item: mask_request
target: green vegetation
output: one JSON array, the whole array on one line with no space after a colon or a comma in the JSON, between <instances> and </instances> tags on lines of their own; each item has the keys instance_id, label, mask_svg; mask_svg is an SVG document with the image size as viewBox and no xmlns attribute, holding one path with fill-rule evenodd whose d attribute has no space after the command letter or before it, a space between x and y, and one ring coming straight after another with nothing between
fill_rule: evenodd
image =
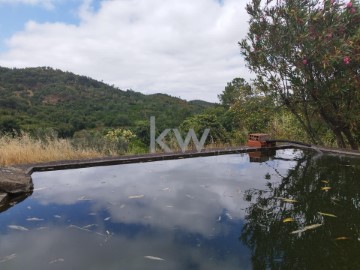
<instances>
[{"instance_id":1,"label":"green vegetation","mask_svg":"<svg viewBox=\"0 0 360 270\"><path fill-rule=\"evenodd\" d=\"M157 128L161 130L168 127L177 127L188 117L201 112L206 108L215 105L204 101L188 101L162 94L146 95L129 90L124 91L87 77L75 75L75 74L45 67L34 68L18 69L0 68L0 133L17 133L21 130L36 135L40 133L47 133L54 129L60 138L74 137L78 139L82 134L91 133L97 137L103 137L111 129L123 128L131 130L146 144L149 139L149 122L150 116L155 116L157 120ZM85 135L82 139L90 137Z\"/></svg>"},{"instance_id":2,"label":"green vegetation","mask_svg":"<svg viewBox=\"0 0 360 270\"><path fill-rule=\"evenodd\" d=\"M278 106L285 106L287 111L291 112L306 133L309 140L317 145L328 144L324 139L329 134L336 140L338 147L344 148L349 146L353 149L358 149L360 125L359 119L360 107L360 97L359 93L360 79L360 33L359 29L360 13L359 1L351 1L346 4L339 1L326 0L321 2L312 0L308 1L288 0L284 1L266 0L253 0L247 6L247 11L251 17L248 37L240 42L241 51L249 67L258 76L254 85L266 95L271 95Z\"/></svg>"}]
</instances>

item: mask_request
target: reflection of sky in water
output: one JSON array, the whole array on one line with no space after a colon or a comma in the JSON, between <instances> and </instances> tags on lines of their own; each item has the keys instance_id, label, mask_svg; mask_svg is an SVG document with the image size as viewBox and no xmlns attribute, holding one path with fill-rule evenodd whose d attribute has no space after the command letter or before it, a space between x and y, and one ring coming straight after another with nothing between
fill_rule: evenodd
<instances>
[{"instance_id":1,"label":"reflection of sky in water","mask_svg":"<svg viewBox=\"0 0 360 270\"><path fill-rule=\"evenodd\" d=\"M278 173L286 174L287 169L293 166L294 162L278 160L261 163L249 163L248 155L244 154L156 162L39 173L33 174L35 190L31 197L0 215L0 269L121 269L174 269L251 269L250 253L238 240L248 202L243 201L243 192L249 188L265 189L265 175L269 172L272 181L279 181ZM278 151L278 156L289 158L294 157L291 150ZM12 230L9 225L24 226L28 231ZM165 261L147 259L143 256L162 257ZM15 254L11 260L5 261L4 257ZM35 217L41 220L27 220Z\"/></svg>"}]
</instances>

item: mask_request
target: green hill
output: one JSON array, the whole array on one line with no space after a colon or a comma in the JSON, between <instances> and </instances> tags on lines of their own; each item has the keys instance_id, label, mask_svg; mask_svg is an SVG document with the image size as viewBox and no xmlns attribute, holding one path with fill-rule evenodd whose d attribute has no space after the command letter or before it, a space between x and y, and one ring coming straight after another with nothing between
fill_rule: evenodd
<instances>
[{"instance_id":1,"label":"green hill","mask_svg":"<svg viewBox=\"0 0 360 270\"><path fill-rule=\"evenodd\" d=\"M156 116L157 128L176 127L187 117L201 112L214 104L198 100L190 102L163 94L146 95L130 90L124 91L117 88L84 76L76 75L72 73L45 67L18 69L12 69L0 67L0 122L6 120L15 121L23 130L32 131L41 128L53 128L58 131L59 135L64 137L71 136L77 131L85 129L100 129L108 127L135 127L148 124L150 116Z\"/></svg>"}]
</instances>

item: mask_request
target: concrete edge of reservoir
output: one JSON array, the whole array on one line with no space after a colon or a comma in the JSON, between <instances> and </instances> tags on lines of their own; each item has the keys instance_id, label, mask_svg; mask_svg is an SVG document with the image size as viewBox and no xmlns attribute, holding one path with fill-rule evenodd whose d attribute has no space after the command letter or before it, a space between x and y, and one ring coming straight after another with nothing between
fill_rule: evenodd
<instances>
[{"instance_id":1,"label":"concrete edge of reservoir","mask_svg":"<svg viewBox=\"0 0 360 270\"><path fill-rule=\"evenodd\" d=\"M316 147L307 147L290 144L286 144L268 148L249 147L245 146L232 148L212 149L207 149L200 152L194 151L167 153L162 153L139 155L111 157L107 157L83 160L70 160L33 164L24 164L11 167L0 168L0 203L9 194L15 194L31 192L33 189L33 184L31 176L32 172L61 170L101 166L105 166L156 161L189 158L221 155L241 153L259 152L263 151L294 148L301 149L308 149L310 148L319 152L330 153L340 155L350 155L360 157L360 151L345 150Z\"/></svg>"}]
</instances>

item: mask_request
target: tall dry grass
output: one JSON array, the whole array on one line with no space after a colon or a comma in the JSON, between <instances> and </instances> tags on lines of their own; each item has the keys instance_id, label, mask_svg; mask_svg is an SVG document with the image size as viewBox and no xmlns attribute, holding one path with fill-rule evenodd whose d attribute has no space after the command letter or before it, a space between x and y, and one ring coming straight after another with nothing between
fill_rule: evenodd
<instances>
[{"instance_id":1,"label":"tall dry grass","mask_svg":"<svg viewBox=\"0 0 360 270\"><path fill-rule=\"evenodd\" d=\"M46 137L42 139L35 139L24 133L19 136L14 138L7 136L0 137L0 166L8 166L16 164L45 162L50 161L77 159L83 159L104 156L104 154L98 151L91 149L77 149L72 146L70 140L56 138Z\"/></svg>"}]
</instances>

